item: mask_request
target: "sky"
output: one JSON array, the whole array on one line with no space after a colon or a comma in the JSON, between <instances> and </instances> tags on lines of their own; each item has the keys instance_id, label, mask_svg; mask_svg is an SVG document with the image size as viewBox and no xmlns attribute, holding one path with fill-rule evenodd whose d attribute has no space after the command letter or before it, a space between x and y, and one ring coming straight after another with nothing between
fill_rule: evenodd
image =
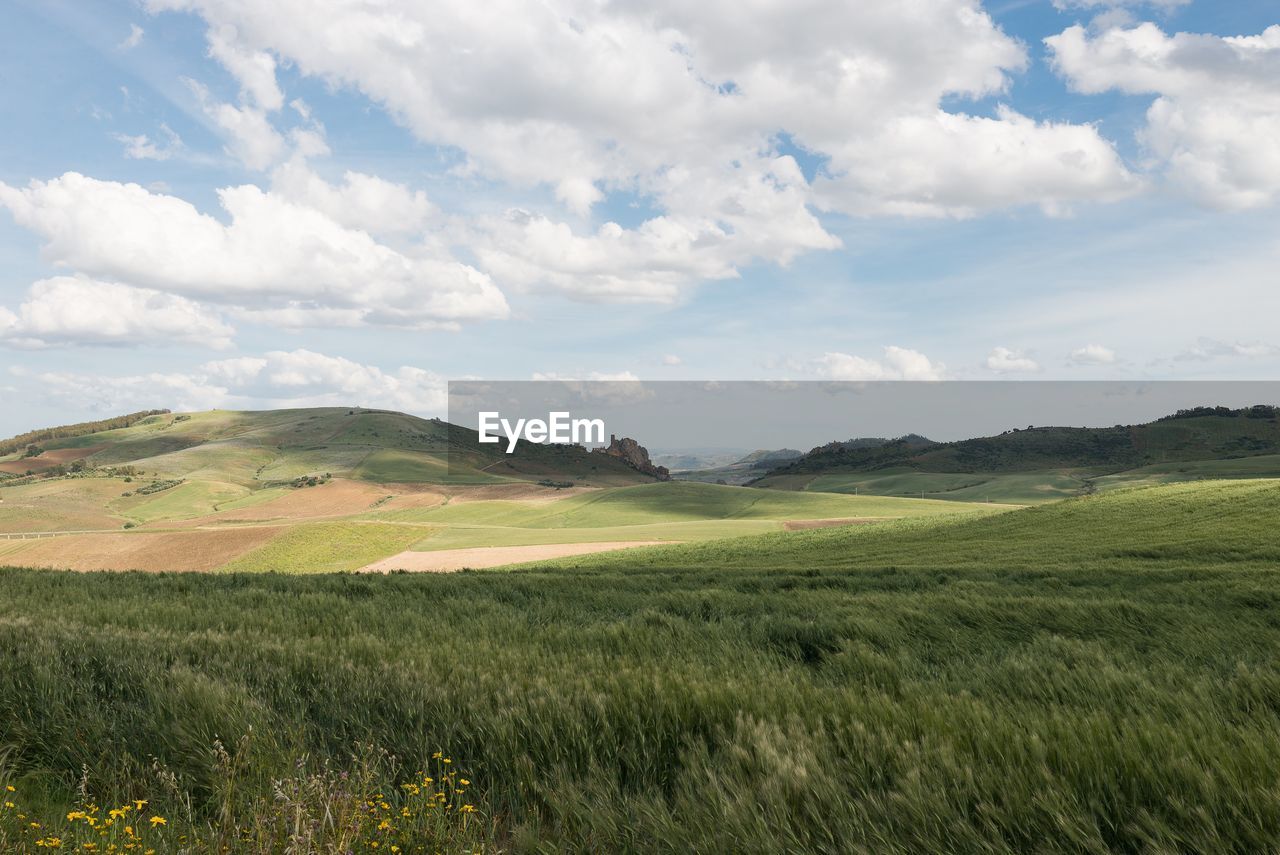
<instances>
[{"instance_id":1,"label":"sky","mask_svg":"<svg viewBox=\"0 0 1280 855\"><path fill-rule=\"evenodd\" d=\"M443 416L448 380L612 379L679 380L1275 379L1280 368L1280 7L1272 0L867 0L453 2L319 0L6 0L0 21L0 434L158 406L177 410L359 404Z\"/></svg>"}]
</instances>

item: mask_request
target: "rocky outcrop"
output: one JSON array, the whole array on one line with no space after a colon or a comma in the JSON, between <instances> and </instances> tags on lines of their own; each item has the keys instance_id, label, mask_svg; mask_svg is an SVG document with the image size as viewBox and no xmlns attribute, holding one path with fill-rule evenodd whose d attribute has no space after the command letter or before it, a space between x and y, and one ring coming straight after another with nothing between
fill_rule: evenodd
<instances>
[{"instance_id":1,"label":"rocky outcrop","mask_svg":"<svg viewBox=\"0 0 1280 855\"><path fill-rule=\"evenodd\" d=\"M669 471L666 467L654 465L651 460L648 451L635 440L631 438L619 438L611 434L610 443L607 447L594 449L594 453L606 454L619 459L634 469L661 481L670 481Z\"/></svg>"}]
</instances>

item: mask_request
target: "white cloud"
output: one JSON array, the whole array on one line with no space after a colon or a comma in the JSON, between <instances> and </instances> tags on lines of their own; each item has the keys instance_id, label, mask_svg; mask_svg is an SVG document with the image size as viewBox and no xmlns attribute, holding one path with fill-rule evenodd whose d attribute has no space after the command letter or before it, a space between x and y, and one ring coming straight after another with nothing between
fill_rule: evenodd
<instances>
[{"instance_id":1,"label":"white cloud","mask_svg":"<svg viewBox=\"0 0 1280 855\"><path fill-rule=\"evenodd\" d=\"M250 106L236 106L214 100L206 87L196 81L188 79L186 83L196 96L204 112L221 129L227 141L226 151L250 169L263 172L282 159L287 150L285 138L277 131L261 108Z\"/></svg>"},{"instance_id":2,"label":"white cloud","mask_svg":"<svg viewBox=\"0 0 1280 855\"><path fill-rule=\"evenodd\" d=\"M138 46L142 41L145 33L144 29L136 24L130 23L130 34L118 44L117 48L125 51L130 50Z\"/></svg>"},{"instance_id":3,"label":"white cloud","mask_svg":"<svg viewBox=\"0 0 1280 855\"><path fill-rule=\"evenodd\" d=\"M132 159L153 160L161 161L168 160L183 150L183 143L179 135L162 122L160 128L167 138L167 142L160 142L151 138L146 134L134 136L122 134L115 134L114 138L124 146L125 157Z\"/></svg>"},{"instance_id":4,"label":"white cloud","mask_svg":"<svg viewBox=\"0 0 1280 855\"><path fill-rule=\"evenodd\" d=\"M1024 354L999 345L993 349L984 362L986 369L1000 373L1024 373L1040 371L1040 367L1038 363Z\"/></svg>"},{"instance_id":5,"label":"white cloud","mask_svg":"<svg viewBox=\"0 0 1280 855\"><path fill-rule=\"evenodd\" d=\"M42 399L61 401L66 407L84 408L94 412L114 414L154 408L167 408L177 410L202 410L225 407L230 403L227 389L208 384L188 374L155 372L135 375L112 376L58 372L45 372L36 376Z\"/></svg>"},{"instance_id":6,"label":"white cloud","mask_svg":"<svg viewBox=\"0 0 1280 855\"><path fill-rule=\"evenodd\" d=\"M1084 346L1072 351L1069 358L1071 362L1081 365L1107 365L1116 363L1116 355L1113 350L1097 343Z\"/></svg>"},{"instance_id":7,"label":"white cloud","mask_svg":"<svg viewBox=\"0 0 1280 855\"><path fill-rule=\"evenodd\" d=\"M1067 10L1075 8L1084 9L1132 9L1145 7L1167 12L1189 4L1192 0L1053 0L1054 7L1060 10Z\"/></svg>"},{"instance_id":8,"label":"white cloud","mask_svg":"<svg viewBox=\"0 0 1280 855\"><path fill-rule=\"evenodd\" d=\"M1117 200L1136 193L1141 184L1126 170L1111 146L1090 126L1035 121L1001 105L994 119L943 112L901 117L842 145L839 162L847 168L839 175L817 182L816 189L824 207L867 215L971 217L994 208L1013 206L1033 200L1049 214L1061 214L1076 202Z\"/></svg>"},{"instance_id":9,"label":"white cloud","mask_svg":"<svg viewBox=\"0 0 1280 855\"><path fill-rule=\"evenodd\" d=\"M814 361L814 366L818 374L828 379L841 381L909 380L932 381L945 379L946 373L945 365L933 361L919 351L893 346L886 346L881 359L870 359L838 352L829 352Z\"/></svg>"},{"instance_id":10,"label":"white cloud","mask_svg":"<svg viewBox=\"0 0 1280 855\"><path fill-rule=\"evenodd\" d=\"M1154 24L1146 23L1130 28L1114 27L1093 35L1078 25L1045 40L1053 55L1053 65L1077 91L1092 94L1115 90L1131 94L1155 94L1140 139L1175 184L1210 207L1247 210L1280 200L1280 24L1258 35L1233 37L1179 33L1170 37Z\"/></svg>"},{"instance_id":11,"label":"white cloud","mask_svg":"<svg viewBox=\"0 0 1280 855\"><path fill-rule=\"evenodd\" d=\"M275 74L276 64L274 59L267 51L246 49L242 41L238 39L234 27L223 26L209 29L207 36L209 47L209 55L220 63L235 77L241 88L241 98L244 103L255 105L264 111L275 112L283 106L284 96L278 85Z\"/></svg>"},{"instance_id":12,"label":"white cloud","mask_svg":"<svg viewBox=\"0 0 1280 855\"><path fill-rule=\"evenodd\" d=\"M666 366L678 366L682 364L682 360L678 355L672 354L667 354L662 357L662 364Z\"/></svg>"},{"instance_id":13,"label":"white cloud","mask_svg":"<svg viewBox=\"0 0 1280 855\"><path fill-rule=\"evenodd\" d=\"M199 369L205 381L227 386L236 397L269 402L277 406L311 406L355 404L382 407L418 413L440 413L447 407L447 384L442 376L420 368L405 366L391 372L345 359L302 349L291 351L272 351L259 358L241 358L207 363Z\"/></svg>"},{"instance_id":14,"label":"white cloud","mask_svg":"<svg viewBox=\"0 0 1280 855\"><path fill-rule=\"evenodd\" d=\"M1200 337L1195 344L1176 355L1174 359L1178 361L1196 361L1205 362L1225 358L1261 359L1280 356L1280 346L1257 341L1249 342L1236 341L1228 342L1206 337Z\"/></svg>"},{"instance_id":15,"label":"white cloud","mask_svg":"<svg viewBox=\"0 0 1280 855\"><path fill-rule=\"evenodd\" d=\"M18 223L45 238L43 253L48 261L96 277L255 311L290 312L302 322L397 326L423 328L507 316L505 297L483 272L452 260L404 253L380 243L365 232L346 228L316 209L300 205L252 185L224 188L217 193L230 222L225 224L176 197L151 193L138 185L96 180L72 172L47 182L34 181L22 190L0 183L0 205L8 208Z\"/></svg>"},{"instance_id":16,"label":"white cloud","mask_svg":"<svg viewBox=\"0 0 1280 855\"><path fill-rule=\"evenodd\" d=\"M345 172L342 185L330 184L313 171L302 158L295 157L278 168L272 175L272 191L294 203L322 212L334 221L348 228L363 230L373 234L421 234L438 211L425 194L375 176L352 171Z\"/></svg>"},{"instance_id":17,"label":"white cloud","mask_svg":"<svg viewBox=\"0 0 1280 855\"><path fill-rule=\"evenodd\" d=\"M118 376L51 371L35 376L46 394L69 403L104 412L119 412L150 407L164 407L181 410L224 408L331 406L357 405L400 410L426 415L440 415L447 409L447 385L442 377L424 369L407 366L392 371L306 350L268 352L260 357L241 357L207 363L192 371Z\"/></svg>"},{"instance_id":18,"label":"white cloud","mask_svg":"<svg viewBox=\"0 0 1280 855\"><path fill-rule=\"evenodd\" d=\"M952 100L999 95L1027 64L1025 47L1001 31L975 0L934 0L926 5L817 0L800 15L787 3L706 3L586 4L565 0L536 4L505 0L477 14L469 7L393 0L372 4L309 0L245 3L238 0L147 0L149 11L187 10L207 20L212 53L240 79L245 106L214 112L219 123L259 146L242 146L246 162L266 163L272 153L268 134L250 133L252 113L278 105L275 63L288 62L302 74L359 90L425 141L462 151L466 173L519 188L544 187L580 218L611 192L637 193L657 211L641 226L583 233L549 212L479 224L475 249L496 276L592 299L669 299L693 281L734 277L741 266L761 261L785 264L799 253L839 246L809 210L816 201L831 211L861 215L966 216L1009 206L1038 205L1056 213L1080 202L1117 199L1140 186L1092 126L1034 121L1005 108L990 118L945 110ZM788 152L791 145L807 152L831 174L812 187Z\"/></svg>"},{"instance_id":19,"label":"white cloud","mask_svg":"<svg viewBox=\"0 0 1280 855\"><path fill-rule=\"evenodd\" d=\"M530 378L535 381L574 383L590 382L599 383L640 383L640 378L630 371L610 372L591 371L574 374L564 374L552 372L534 372Z\"/></svg>"},{"instance_id":20,"label":"white cloud","mask_svg":"<svg viewBox=\"0 0 1280 855\"><path fill-rule=\"evenodd\" d=\"M234 330L207 308L185 298L110 282L96 281L83 276L48 278L34 283L16 313L0 307L0 342L20 347L36 348L63 344L86 345L140 345L191 344L215 348L229 347Z\"/></svg>"}]
</instances>

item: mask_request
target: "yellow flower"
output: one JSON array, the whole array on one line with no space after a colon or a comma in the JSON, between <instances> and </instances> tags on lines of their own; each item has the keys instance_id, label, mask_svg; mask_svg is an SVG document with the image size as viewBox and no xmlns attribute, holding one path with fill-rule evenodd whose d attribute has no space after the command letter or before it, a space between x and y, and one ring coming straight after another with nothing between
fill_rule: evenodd
<instances>
[{"instance_id":1,"label":"yellow flower","mask_svg":"<svg viewBox=\"0 0 1280 855\"><path fill-rule=\"evenodd\" d=\"M4 804L5 808L10 809L16 808L15 807L15 803L14 803L10 801L6 801Z\"/></svg>"},{"instance_id":2,"label":"yellow flower","mask_svg":"<svg viewBox=\"0 0 1280 855\"><path fill-rule=\"evenodd\" d=\"M16 788L11 785L6 785L5 789L6 789L7 792L12 792L10 793L17 791L14 789Z\"/></svg>"},{"instance_id":3,"label":"yellow flower","mask_svg":"<svg viewBox=\"0 0 1280 855\"><path fill-rule=\"evenodd\" d=\"M461 785L466 786L470 785L470 781L468 779L462 778L463 779L459 779L459 781Z\"/></svg>"},{"instance_id":4,"label":"yellow flower","mask_svg":"<svg viewBox=\"0 0 1280 855\"><path fill-rule=\"evenodd\" d=\"M153 827L163 825L167 825L167 820L160 816L152 816L149 821Z\"/></svg>"},{"instance_id":5,"label":"yellow flower","mask_svg":"<svg viewBox=\"0 0 1280 855\"><path fill-rule=\"evenodd\" d=\"M134 805L135 809L140 811L149 803L145 800L135 800Z\"/></svg>"}]
</instances>

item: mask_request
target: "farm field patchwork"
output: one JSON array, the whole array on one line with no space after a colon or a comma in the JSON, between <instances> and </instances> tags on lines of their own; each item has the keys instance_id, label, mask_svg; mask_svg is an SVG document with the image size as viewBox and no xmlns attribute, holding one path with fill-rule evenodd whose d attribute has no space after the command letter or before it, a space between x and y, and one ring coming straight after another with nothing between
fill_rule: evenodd
<instances>
[{"instance_id":1,"label":"farm field patchwork","mask_svg":"<svg viewBox=\"0 0 1280 855\"><path fill-rule=\"evenodd\" d=\"M390 816L409 806L413 775L439 751L469 781L466 796L485 829L468 846L513 852L650 848L696 852L751 851L1032 851L1052 840L1054 851L1270 851L1280 844L1280 799L1274 785L1279 753L1280 544L1280 480L1191 483L1125 490L985 516L950 515L565 558L501 572L372 575L188 574L76 574L0 570L0 623L20 631L0 632L0 738L15 749L0 761L0 775L21 805L62 834L85 766L92 796L101 805L145 799L169 831L216 843L273 816L271 781L325 780L324 763L386 797ZM319 784L298 785L290 804L318 811L337 797ZM403 759L400 766L368 764L370 742Z\"/></svg>"}]
</instances>

